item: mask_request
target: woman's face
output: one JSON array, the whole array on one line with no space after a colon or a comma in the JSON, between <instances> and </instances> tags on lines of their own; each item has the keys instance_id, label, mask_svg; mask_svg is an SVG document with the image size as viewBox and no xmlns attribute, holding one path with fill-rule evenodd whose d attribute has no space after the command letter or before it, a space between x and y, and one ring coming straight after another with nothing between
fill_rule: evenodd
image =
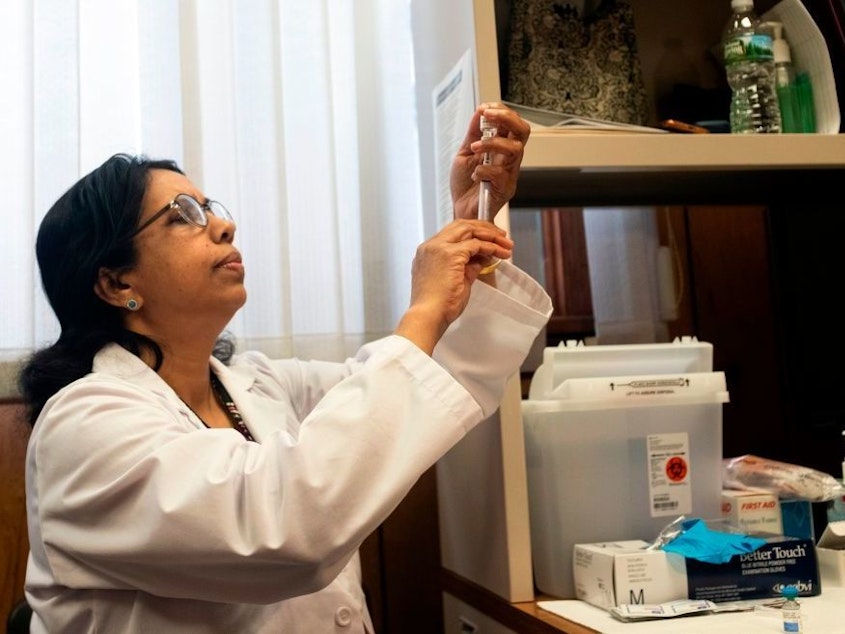
<instances>
[{"instance_id":1,"label":"woman's face","mask_svg":"<svg viewBox=\"0 0 845 634\"><path fill-rule=\"evenodd\" d=\"M138 255L137 265L123 277L131 285L143 304L136 316L145 322L146 328L153 332L179 324L195 329L207 324L211 327L223 328L245 301L244 270L240 255L233 243L235 224L208 212L208 226L200 227L186 222L175 207L155 220L134 238ZM156 168L150 172L148 186L143 201L139 226L167 205L179 194L189 194L203 205L208 199L181 173Z\"/></svg>"}]
</instances>

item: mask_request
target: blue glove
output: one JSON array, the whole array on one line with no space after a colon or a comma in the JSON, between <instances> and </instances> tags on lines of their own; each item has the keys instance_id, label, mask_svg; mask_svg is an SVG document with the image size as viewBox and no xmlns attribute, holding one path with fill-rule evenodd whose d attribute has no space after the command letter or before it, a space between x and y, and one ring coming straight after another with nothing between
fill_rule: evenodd
<instances>
[{"instance_id":1,"label":"blue glove","mask_svg":"<svg viewBox=\"0 0 845 634\"><path fill-rule=\"evenodd\" d=\"M752 552L765 544L767 540L740 534L718 532L709 529L701 519L691 519L683 522L681 533L671 541L662 547L663 551L679 553L685 557L715 564L728 562L734 555Z\"/></svg>"}]
</instances>

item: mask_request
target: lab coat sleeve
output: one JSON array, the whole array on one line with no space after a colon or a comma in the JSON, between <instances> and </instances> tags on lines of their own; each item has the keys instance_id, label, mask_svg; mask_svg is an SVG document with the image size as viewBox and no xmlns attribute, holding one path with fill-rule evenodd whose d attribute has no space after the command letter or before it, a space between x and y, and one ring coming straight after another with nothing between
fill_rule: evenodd
<instances>
[{"instance_id":1,"label":"lab coat sleeve","mask_svg":"<svg viewBox=\"0 0 845 634\"><path fill-rule=\"evenodd\" d=\"M482 409L485 419L498 407L507 379L520 368L533 342L547 322L552 311L551 299L541 285L513 264L503 260L497 270L496 288L479 281L473 285L470 300L463 314L451 325L438 344L433 356L473 397ZM362 347L354 358L338 363L292 359L270 360L257 352L244 355L271 386L282 385L300 417L304 417L334 385L358 370L381 344L380 340Z\"/></svg>"},{"instance_id":2,"label":"lab coat sleeve","mask_svg":"<svg viewBox=\"0 0 845 634\"><path fill-rule=\"evenodd\" d=\"M320 590L338 575L362 542L391 513L421 475L480 419L477 405L442 367L404 338L392 335L373 346L356 371L329 390L300 425L298 438L279 430L258 443L248 442L234 430L187 428L182 416L164 400L124 380L93 375L72 384L47 403L32 433L27 464L30 523L38 527L43 548L36 544L34 556L51 569L57 582L72 588L141 590L159 596L226 602L268 603Z\"/></svg>"},{"instance_id":3,"label":"lab coat sleeve","mask_svg":"<svg viewBox=\"0 0 845 634\"><path fill-rule=\"evenodd\" d=\"M433 357L472 394L481 408L485 419L493 413L501 401L507 379L519 370L537 336L550 317L552 310L551 298L538 283L511 263L502 261L496 271L496 288L478 281L473 285L470 302L464 312L449 328L435 349Z\"/></svg>"}]
</instances>

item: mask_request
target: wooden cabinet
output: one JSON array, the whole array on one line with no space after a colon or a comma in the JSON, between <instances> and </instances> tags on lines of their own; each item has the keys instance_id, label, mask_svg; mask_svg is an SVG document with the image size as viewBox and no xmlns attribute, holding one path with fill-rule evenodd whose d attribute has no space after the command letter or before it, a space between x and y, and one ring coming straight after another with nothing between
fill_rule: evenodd
<instances>
[{"instance_id":1,"label":"wooden cabinet","mask_svg":"<svg viewBox=\"0 0 845 634\"><path fill-rule=\"evenodd\" d=\"M678 320L669 326L679 334L691 334L714 344L714 369L725 370L732 401L724 409L724 455L756 453L837 473L842 457L838 434L845 419L845 407L835 386L845 354L838 330L836 291L843 267L839 214L814 201L836 191L845 174L845 135L712 135L581 134L534 130L528 144L512 212L517 208L667 205L681 254L687 292ZM690 0L669 15L665 4L646 0L632 0L646 83L650 90L667 31L700 50L703 58L717 39L729 12L729 1ZM450 28L468 28L464 42L474 50L478 100L493 101L503 98L507 0L473 0L470 25L450 1L416 2L416 11L450 21ZM444 591L516 628L530 608L514 598L513 578L488 583L481 566L468 567L469 575L445 561ZM505 521L520 531L519 487L524 485L524 473L514 466L523 445L508 441L521 423L516 393L510 392L495 422L499 436L483 438L487 448L503 454L491 459L510 466L478 486L500 492L512 508L504 510ZM451 42L444 45L453 58L420 85L422 100L463 51ZM837 38L834 21L824 24L824 3L805 2L828 37ZM441 538L461 523L452 520L461 510L441 504ZM530 556L520 541L506 546L506 553L488 552L487 556L516 560ZM845 53L839 40L830 46L839 85ZM536 631L582 631L575 625L560 623L537 625ZM567 296L562 280L551 276L557 291ZM487 535L465 535L467 542L487 540ZM776 3L756 0L761 13ZM445 623L445 632L457 632L456 624ZM468 457L485 448L462 449ZM438 488L449 487L449 480L438 479ZM434 187L431 173L424 189ZM431 115L422 108L422 121ZM548 245L560 238L547 236Z\"/></svg>"},{"instance_id":2,"label":"wooden cabinet","mask_svg":"<svg viewBox=\"0 0 845 634\"><path fill-rule=\"evenodd\" d=\"M810 467L840 477L843 452L841 433L845 426L845 405L838 388L845 345L840 335L841 317L836 289L845 270L845 257L839 240L845 229L845 219L831 207L810 201L801 205L773 201L767 206L674 207L671 226L682 253L685 286L689 289L678 321L672 324L676 334L692 333L714 345L714 367L725 372L731 401L723 409L723 453L727 458L750 453ZM825 504L815 504L814 508L816 537L826 525ZM667 225L660 227L666 239Z\"/></svg>"}]
</instances>

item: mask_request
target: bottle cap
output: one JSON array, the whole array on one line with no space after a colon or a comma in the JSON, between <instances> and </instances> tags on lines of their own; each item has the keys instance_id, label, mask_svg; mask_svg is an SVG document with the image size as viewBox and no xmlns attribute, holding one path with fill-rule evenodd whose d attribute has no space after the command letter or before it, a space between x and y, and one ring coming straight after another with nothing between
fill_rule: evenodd
<instances>
[{"instance_id":1,"label":"bottle cap","mask_svg":"<svg viewBox=\"0 0 845 634\"><path fill-rule=\"evenodd\" d=\"M788 599L795 599L798 595L798 590L796 586L792 585L788 585L782 588L782 596Z\"/></svg>"},{"instance_id":2,"label":"bottle cap","mask_svg":"<svg viewBox=\"0 0 845 634\"><path fill-rule=\"evenodd\" d=\"M731 8L735 11L744 9L753 8L754 4L753 5L753 0L731 0Z\"/></svg>"}]
</instances>

